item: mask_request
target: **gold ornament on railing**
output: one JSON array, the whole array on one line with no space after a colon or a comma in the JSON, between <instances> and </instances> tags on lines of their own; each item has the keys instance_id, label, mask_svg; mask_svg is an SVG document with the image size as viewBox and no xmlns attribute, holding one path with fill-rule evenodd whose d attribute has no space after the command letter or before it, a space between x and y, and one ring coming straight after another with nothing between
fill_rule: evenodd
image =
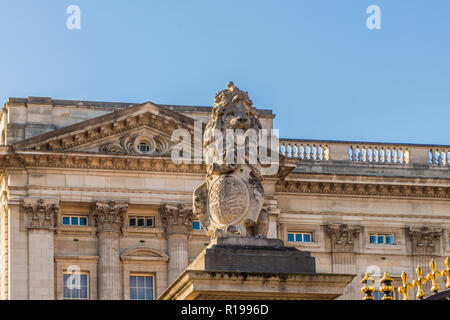
<instances>
[{"instance_id":1,"label":"gold ornament on railing","mask_svg":"<svg viewBox=\"0 0 450 320\"><path fill-rule=\"evenodd\" d=\"M445 277L446 277L446 288L449 289L450 289L450 264L449 257L447 257L445 261L446 270L445 268L442 272L442 276Z\"/></svg>"},{"instance_id":2,"label":"gold ornament on railing","mask_svg":"<svg viewBox=\"0 0 450 320\"><path fill-rule=\"evenodd\" d=\"M416 270L417 278L413 281L412 285L418 288L417 296L416 294L417 299L423 299L424 294L425 294L423 290L423 283L424 285L427 281L427 279L426 277L422 277L422 269L419 265Z\"/></svg>"},{"instance_id":3,"label":"gold ornament on railing","mask_svg":"<svg viewBox=\"0 0 450 320\"><path fill-rule=\"evenodd\" d=\"M407 282L407 275L404 271L401 276L402 281L403 285L400 287L398 289L399 294L403 295L403 300L409 300L409 295L408 290L412 289L412 284Z\"/></svg>"},{"instance_id":4,"label":"gold ornament on railing","mask_svg":"<svg viewBox=\"0 0 450 320\"><path fill-rule=\"evenodd\" d=\"M367 285L368 281L374 281L374 278L371 278L369 272L366 272L365 275L361 281L364 285L361 289L361 290L365 295L363 298L363 300L374 300L373 293L376 289L373 287Z\"/></svg>"},{"instance_id":5,"label":"gold ornament on railing","mask_svg":"<svg viewBox=\"0 0 450 320\"><path fill-rule=\"evenodd\" d=\"M431 271L427 276L427 280L431 281L432 282L432 286L431 290L433 293L437 293L439 289L439 284L438 286L437 279L441 276L441 272L440 271L436 271L436 264L433 258L430 263L430 267Z\"/></svg>"},{"instance_id":6,"label":"gold ornament on railing","mask_svg":"<svg viewBox=\"0 0 450 320\"><path fill-rule=\"evenodd\" d=\"M393 298L393 293L395 289L393 285L392 287L392 284L394 280L391 277L390 279L387 272L385 272L382 279L380 279L381 288L378 290L384 294L382 300L392 300Z\"/></svg>"}]
</instances>

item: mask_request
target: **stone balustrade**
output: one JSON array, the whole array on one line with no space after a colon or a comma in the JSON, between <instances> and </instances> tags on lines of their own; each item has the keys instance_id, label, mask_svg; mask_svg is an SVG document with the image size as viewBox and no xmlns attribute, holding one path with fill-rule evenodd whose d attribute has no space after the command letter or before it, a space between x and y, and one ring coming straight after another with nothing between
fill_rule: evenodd
<instances>
[{"instance_id":1,"label":"stone balustrade","mask_svg":"<svg viewBox=\"0 0 450 320\"><path fill-rule=\"evenodd\" d=\"M285 139L280 139L280 153L288 158L294 159L318 161L328 161L333 160L346 161L356 163L366 163L396 165L407 165L411 163L422 164L426 164L436 166L450 166L450 146L407 144L379 143L367 142L337 141L315 140Z\"/></svg>"}]
</instances>

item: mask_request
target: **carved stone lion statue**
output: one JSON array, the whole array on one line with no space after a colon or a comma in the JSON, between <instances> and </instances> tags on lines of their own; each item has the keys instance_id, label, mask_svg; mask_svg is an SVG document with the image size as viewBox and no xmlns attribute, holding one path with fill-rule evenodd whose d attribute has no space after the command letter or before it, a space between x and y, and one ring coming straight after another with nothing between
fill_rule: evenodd
<instances>
[{"instance_id":1,"label":"carved stone lion statue","mask_svg":"<svg viewBox=\"0 0 450 320\"><path fill-rule=\"evenodd\" d=\"M262 127L252 102L249 98L247 93L240 90L230 81L226 89L218 93L215 97L212 118L207 125L205 132L212 131L221 133L221 138L217 139L217 134L211 135L206 134L203 143L203 149L209 152L213 159L207 163L207 172L206 181L194 191L193 200L193 212L199 219L206 233L213 238L223 236L241 236L266 237L268 229L269 220L267 211L262 208L264 197L264 189L262 183L261 168L258 161L257 150L249 148L249 143L237 144L238 139L233 139L231 144L227 138L227 134L238 131L245 133L252 131L257 134ZM219 148L218 144L226 145L231 146L234 161L227 161L230 149ZM237 156L240 147L243 152L244 156L240 162ZM256 161L249 161L256 158Z\"/></svg>"}]
</instances>

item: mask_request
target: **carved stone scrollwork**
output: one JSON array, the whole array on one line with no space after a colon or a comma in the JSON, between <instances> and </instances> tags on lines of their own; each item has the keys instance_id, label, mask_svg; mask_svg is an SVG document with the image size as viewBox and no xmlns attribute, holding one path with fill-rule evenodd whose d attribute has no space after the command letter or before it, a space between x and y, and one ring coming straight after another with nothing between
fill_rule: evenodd
<instances>
[{"instance_id":1,"label":"carved stone scrollwork","mask_svg":"<svg viewBox=\"0 0 450 320\"><path fill-rule=\"evenodd\" d=\"M114 201L97 201L92 207L91 213L96 226L99 233L102 232L122 232L122 228L125 220L128 208L128 204L124 203L118 203Z\"/></svg>"},{"instance_id":2,"label":"carved stone scrollwork","mask_svg":"<svg viewBox=\"0 0 450 320\"><path fill-rule=\"evenodd\" d=\"M331 240L332 248L332 252L353 252L355 248L354 247L354 241L358 236L361 231L361 226L342 224L328 224L327 227L327 232Z\"/></svg>"},{"instance_id":3,"label":"carved stone scrollwork","mask_svg":"<svg viewBox=\"0 0 450 320\"><path fill-rule=\"evenodd\" d=\"M192 230L192 221L193 217L192 208L188 207L181 204L175 205L164 204L159 210L161 220L163 225L166 230L167 235L174 234L189 234Z\"/></svg>"},{"instance_id":4,"label":"carved stone scrollwork","mask_svg":"<svg viewBox=\"0 0 450 320\"><path fill-rule=\"evenodd\" d=\"M23 203L24 209L30 218L28 228L31 229L54 229L55 227L56 216L59 210L59 201L51 200L46 201L42 199L25 199Z\"/></svg>"},{"instance_id":5,"label":"carved stone scrollwork","mask_svg":"<svg viewBox=\"0 0 450 320\"><path fill-rule=\"evenodd\" d=\"M412 242L412 247L413 253L418 254L431 254L436 253L437 245L436 245L439 241L442 235L442 228L436 228L424 226L425 227L407 227L407 234L410 238Z\"/></svg>"},{"instance_id":6,"label":"carved stone scrollwork","mask_svg":"<svg viewBox=\"0 0 450 320\"><path fill-rule=\"evenodd\" d=\"M104 144L99 147L99 152L112 153L138 154L159 155L166 155L171 152L172 145L171 141L167 138L163 136L155 135L131 135L133 136L126 135L121 138L119 142L111 142ZM145 144L143 149L140 148L140 144Z\"/></svg>"}]
</instances>

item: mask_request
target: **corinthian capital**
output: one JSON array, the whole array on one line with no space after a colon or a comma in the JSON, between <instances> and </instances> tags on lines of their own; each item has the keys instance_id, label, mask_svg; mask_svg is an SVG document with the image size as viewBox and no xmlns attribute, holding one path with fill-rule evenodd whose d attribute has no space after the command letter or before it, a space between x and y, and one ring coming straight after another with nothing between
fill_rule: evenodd
<instances>
[{"instance_id":1,"label":"corinthian capital","mask_svg":"<svg viewBox=\"0 0 450 320\"><path fill-rule=\"evenodd\" d=\"M29 217L28 229L53 229L55 226L56 216L59 210L59 200L30 199L24 199L23 207Z\"/></svg>"},{"instance_id":2,"label":"corinthian capital","mask_svg":"<svg viewBox=\"0 0 450 320\"><path fill-rule=\"evenodd\" d=\"M327 232L331 240L332 248L332 252L354 252L354 241L358 236L361 230L361 227L356 225L338 224L328 224L327 227Z\"/></svg>"},{"instance_id":3,"label":"corinthian capital","mask_svg":"<svg viewBox=\"0 0 450 320\"><path fill-rule=\"evenodd\" d=\"M442 235L442 230L441 228L422 226L424 227L407 227L407 235L411 238L412 244L413 253L424 254L430 254L435 253L438 247L437 245Z\"/></svg>"},{"instance_id":4,"label":"corinthian capital","mask_svg":"<svg viewBox=\"0 0 450 320\"><path fill-rule=\"evenodd\" d=\"M98 201L92 206L91 213L94 221L97 228L98 232L110 231L115 232L121 232L124 221L125 221L128 208L128 203L118 203L114 201Z\"/></svg>"},{"instance_id":5,"label":"corinthian capital","mask_svg":"<svg viewBox=\"0 0 450 320\"><path fill-rule=\"evenodd\" d=\"M180 204L176 205L172 205L164 204L159 210L161 220L167 234L188 234L192 229L192 220L193 214L191 208Z\"/></svg>"}]
</instances>

